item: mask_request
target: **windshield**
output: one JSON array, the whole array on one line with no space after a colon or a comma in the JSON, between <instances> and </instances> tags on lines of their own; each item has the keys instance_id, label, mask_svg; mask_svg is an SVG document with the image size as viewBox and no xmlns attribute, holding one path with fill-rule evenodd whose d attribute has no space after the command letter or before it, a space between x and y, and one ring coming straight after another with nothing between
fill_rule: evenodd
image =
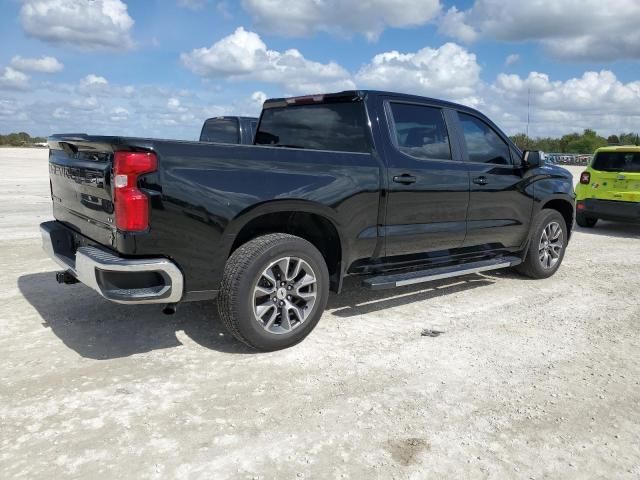
<instances>
[{"instance_id":1,"label":"windshield","mask_svg":"<svg viewBox=\"0 0 640 480\"><path fill-rule=\"evenodd\" d=\"M255 141L256 145L268 145L295 148L352 152L370 152L369 147L364 106L362 102L350 102L348 103L327 103L268 108L263 111Z\"/></svg>"},{"instance_id":2,"label":"windshield","mask_svg":"<svg viewBox=\"0 0 640 480\"><path fill-rule=\"evenodd\" d=\"M226 143L230 143L234 144L239 143L239 134L238 121L233 118L218 118L206 120L201 133L200 141L207 142Z\"/></svg>"},{"instance_id":3,"label":"windshield","mask_svg":"<svg viewBox=\"0 0 640 480\"><path fill-rule=\"evenodd\" d=\"M601 171L624 172L640 172L640 152L598 152L593 160L592 168Z\"/></svg>"}]
</instances>

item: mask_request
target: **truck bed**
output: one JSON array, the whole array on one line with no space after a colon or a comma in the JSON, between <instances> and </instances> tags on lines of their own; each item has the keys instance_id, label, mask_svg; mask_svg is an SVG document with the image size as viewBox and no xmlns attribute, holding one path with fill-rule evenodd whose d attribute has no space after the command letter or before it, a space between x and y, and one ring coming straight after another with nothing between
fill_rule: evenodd
<instances>
[{"instance_id":1,"label":"truck bed","mask_svg":"<svg viewBox=\"0 0 640 480\"><path fill-rule=\"evenodd\" d=\"M139 257L162 255L172 259L185 271L188 292L210 291L224 266L224 261L242 224L272 207L274 199L291 208L291 212L317 212L329 218L342 231L349 254L358 258L370 256L376 247L381 167L371 154L262 146L221 144L128 137L73 135L54 135L49 138L51 183L54 217L79 234L124 256ZM150 225L148 231L137 233L122 232L113 226L113 156L115 151L154 151L158 160L158 171L140 177L139 186L150 198Z\"/></svg>"}]
</instances>

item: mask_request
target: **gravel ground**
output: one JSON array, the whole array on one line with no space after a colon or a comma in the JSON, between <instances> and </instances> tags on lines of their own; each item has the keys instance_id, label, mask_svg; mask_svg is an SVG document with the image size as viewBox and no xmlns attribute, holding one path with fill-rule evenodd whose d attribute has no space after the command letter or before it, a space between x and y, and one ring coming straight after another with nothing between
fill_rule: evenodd
<instances>
[{"instance_id":1,"label":"gravel ground","mask_svg":"<svg viewBox=\"0 0 640 480\"><path fill-rule=\"evenodd\" d=\"M163 316L157 306L124 307L107 302L84 286L58 286L54 279L55 264L41 251L37 224L50 217L45 150L0 149L0 265L5 273L0 280L0 352L0 475L4 478L247 478L282 479L315 478L640 478L640 226L603 222L591 231L577 228L559 273L546 281L530 281L506 271L380 292L365 291L351 278L341 296L331 295L328 310L311 336L295 348L268 354L252 354L225 334L212 304L187 304L173 317ZM425 327L445 332L437 337L420 336Z\"/></svg>"}]
</instances>

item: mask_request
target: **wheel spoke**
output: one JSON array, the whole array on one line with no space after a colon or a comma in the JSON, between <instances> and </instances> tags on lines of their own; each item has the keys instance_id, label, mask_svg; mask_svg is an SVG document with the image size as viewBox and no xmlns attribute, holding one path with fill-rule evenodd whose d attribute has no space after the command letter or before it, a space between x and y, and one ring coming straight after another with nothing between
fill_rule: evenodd
<instances>
[{"instance_id":1,"label":"wheel spoke","mask_svg":"<svg viewBox=\"0 0 640 480\"><path fill-rule=\"evenodd\" d=\"M290 276L287 276L286 280L294 280L299 274L302 268L302 261L299 259L295 259L295 265L293 269L293 271Z\"/></svg>"},{"instance_id":2,"label":"wheel spoke","mask_svg":"<svg viewBox=\"0 0 640 480\"><path fill-rule=\"evenodd\" d=\"M267 269L262 273L262 276L266 278L274 288L275 290L276 280L276 279L271 267Z\"/></svg>"},{"instance_id":3,"label":"wheel spoke","mask_svg":"<svg viewBox=\"0 0 640 480\"><path fill-rule=\"evenodd\" d=\"M283 281L287 280L287 278L291 257L285 257L277 262L277 265L281 272L282 276L280 280Z\"/></svg>"},{"instance_id":4,"label":"wheel spoke","mask_svg":"<svg viewBox=\"0 0 640 480\"><path fill-rule=\"evenodd\" d=\"M258 317L263 318L266 312L271 309L275 309L274 305L270 302L264 304L256 306L256 313Z\"/></svg>"},{"instance_id":5,"label":"wheel spoke","mask_svg":"<svg viewBox=\"0 0 640 480\"><path fill-rule=\"evenodd\" d=\"M289 314L289 307L290 306L286 305L285 306L281 308L281 320L280 327L286 331L290 331L292 328L291 322Z\"/></svg>"},{"instance_id":6,"label":"wheel spoke","mask_svg":"<svg viewBox=\"0 0 640 480\"><path fill-rule=\"evenodd\" d=\"M267 296L271 294L275 291L275 287L269 287L271 288L264 287L257 285L259 286L255 286L254 297Z\"/></svg>"},{"instance_id":7,"label":"wheel spoke","mask_svg":"<svg viewBox=\"0 0 640 480\"><path fill-rule=\"evenodd\" d=\"M305 287L313 284L317 282L315 276L310 275L307 273L306 275L295 284L295 288L298 290Z\"/></svg>"},{"instance_id":8,"label":"wheel spoke","mask_svg":"<svg viewBox=\"0 0 640 480\"><path fill-rule=\"evenodd\" d=\"M274 305L271 315L264 326L265 329L268 330L270 329L276 319L278 315L278 310Z\"/></svg>"}]
</instances>

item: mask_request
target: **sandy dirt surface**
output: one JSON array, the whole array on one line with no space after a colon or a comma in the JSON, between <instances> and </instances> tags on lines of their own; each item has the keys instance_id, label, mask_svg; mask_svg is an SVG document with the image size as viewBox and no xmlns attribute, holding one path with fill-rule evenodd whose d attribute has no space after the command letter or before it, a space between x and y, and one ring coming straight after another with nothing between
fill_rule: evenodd
<instances>
[{"instance_id":1,"label":"sandy dirt surface","mask_svg":"<svg viewBox=\"0 0 640 480\"><path fill-rule=\"evenodd\" d=\"M380 292L363 291L355 278L347 281L343 295L330 297L328 310L313 333L303 343L285 351L259 355L246 350L226 334L211 303L183 305L175 316L163 316L158 306L125 307L109 303L82 285L60 286L54 280L55 265L41 250L37 224L50 217L47 150L0 149L0 300L0 477L10 479L92 478L277 479L324 478L381 479L398 478L640 478L640 226L603 222L589 232L577 227L560 271L549 280L531 281L505 271ZM436 338L420 336L425 327L445 332Z\"/></svg>"}]
</instances>

